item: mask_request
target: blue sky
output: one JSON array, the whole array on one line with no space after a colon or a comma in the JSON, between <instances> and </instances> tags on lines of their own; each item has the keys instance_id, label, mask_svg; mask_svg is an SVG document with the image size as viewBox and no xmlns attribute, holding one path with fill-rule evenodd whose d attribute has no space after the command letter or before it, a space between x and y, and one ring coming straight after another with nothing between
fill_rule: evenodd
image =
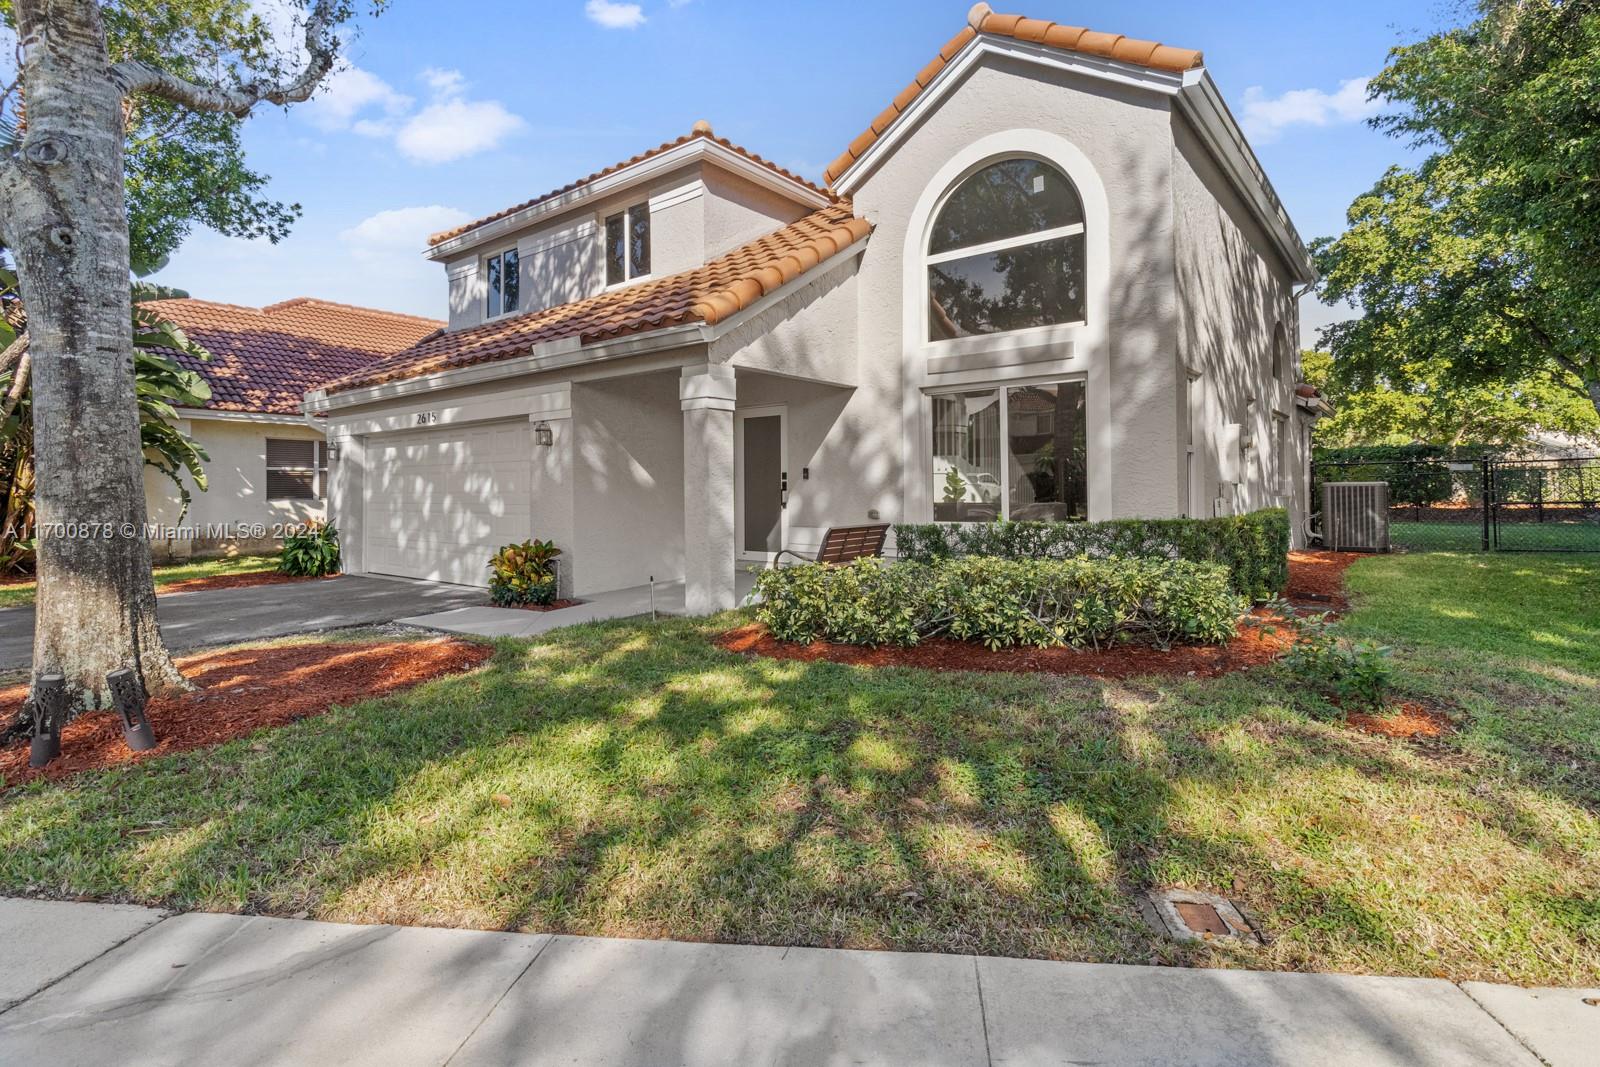
<instances>
[{"instance_id":1,"label":"blue sky","mask_svg":"<svg viewBox=\"0 0 1600 1067\"><path fill-rule=\"evenodd\" d=\"M252 165L272 176L271 195L305 208L292 236L275 246L196 231L157 279L208 298L253 306L304 294L431 316L444 314L444 271L418 254L428 232L530 198L688 131L695 119L707 118L720 134L813 179L964 22L966 5L957 0L765 3L722 0L482 0L444 4L397 0L381 18L364 21L348 52L349 65L315 101L286 110L259 109L244 136ZM1336 4L1027 1L1026 14L1205 50L1210 69L1305 238L1338 232L1348 203L1409 150L1365 126L1360 80L1378 71L1393 44L1414 39L1450 16L1438 3L1349 0ZM1312 302L1303 310L1308 330L1331 316Z\"/></svg>"}]
</instances>

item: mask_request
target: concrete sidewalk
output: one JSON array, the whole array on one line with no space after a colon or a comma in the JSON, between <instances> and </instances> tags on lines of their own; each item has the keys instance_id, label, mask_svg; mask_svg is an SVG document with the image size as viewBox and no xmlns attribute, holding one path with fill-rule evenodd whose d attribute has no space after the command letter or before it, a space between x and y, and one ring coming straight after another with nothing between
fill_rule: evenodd
<instances>
[{"instance_id":1,"label":"concrete sidewalk","mask_svg":"<svg viewBox=\"0 0 1600 1067\"><path fill-rule=\"evenodd\" d=\"M385 1065L672 1064L1260 1064L1565 1065L1594 1064L1600 1009L1583 1002L1598 991L1533 990L1432 980L1076 964L947 955L719 945L339 924L205 913L174 916L132 907L0 899L0 1062L9 1066L361 1064Z\"/></svg>"},{"instance_id":2,"label":"concrete sidewalk","mask_svg":"<svg viewBox=\"0 0 1600 1067\"><path fill-rule=\"evenodd\" d=\"M396 621L402 624L468 636L530 638L567 626L646 615L653 610L660 615L680 615L685 613L685 581L679 580L656 582L654 590L648 585L588 595L574 606L546 612L478 605L401 618ZM754 588L756 575L742 567L735 575L736 595L741 602Z\"/></svg>"}]
</instances>

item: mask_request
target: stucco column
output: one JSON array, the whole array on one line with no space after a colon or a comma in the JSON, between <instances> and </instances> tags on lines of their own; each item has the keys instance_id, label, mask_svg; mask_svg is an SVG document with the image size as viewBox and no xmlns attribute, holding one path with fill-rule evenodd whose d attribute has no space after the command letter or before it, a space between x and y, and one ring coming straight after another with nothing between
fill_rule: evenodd
<instances>
[{"instance_id":1,"label":"stucco column","mask_svg":"<svg viewBox=\"0 0 1600 1067\"><path fill-rule=\"evenodd\" d=\"M328 434L328 443L331 450L327 496L327 519L336 525L340 538L341 570L345 573L362 573L364 569L363 547L364 495L367 461L365 436Z\"/></svg>"},{"instance_id":2,"label":"stucco column","mask_svg":"<svg viewBox=\"0 0 1600 1067\"><path fill-rule=\"evenodd\" d=\"M712 364L683 368L679 391L684 431L684 499L686 610L691 615L708 614L735 606L735 536L734 421L736 382L733 367Z\"/></svg>"},{"instance_id":3,"label":"stucco column","mask_svg":"<svg viewBox=\"0 0 1600 1067\"><path fill-rule=\"evenodd\" d=\"M557 564L558 596L572 596L582 555L576 540L573 476L574 438L572 413L570 406L535 412L528 417L531 465L530 497L531 505L529 538L554 541L562 551ZM548 434L549 444L542 443L542 434Z\"/></svg>"}]
</instances>

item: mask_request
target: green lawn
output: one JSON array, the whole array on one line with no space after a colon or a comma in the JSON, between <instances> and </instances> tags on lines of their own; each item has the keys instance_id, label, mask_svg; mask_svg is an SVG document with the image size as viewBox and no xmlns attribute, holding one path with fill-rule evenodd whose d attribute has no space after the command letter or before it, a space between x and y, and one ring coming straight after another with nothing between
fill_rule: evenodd
<instances>
[{"instance_id":1,"label":"green lawn","mask_svg":"<svg viewBox=\"0 0 1600 1067\"><path fill-rule=\"evenodd\" d=\"M196 578L255 573L276 570L278 563L277 555L262 555L202 560L154 567L155 584L158 590L164 585ZM34 603L35 583L29 582L0 584L0 608L20 606Z\"/></svg>"},{"instance_id":2,"label":"green lawn","mask_svg":"<svg viewBox=\"0 0 1600 1067\"><path fill-rule=\"evenodd\" d=\"M1270 670L1218 679L1087 680L883 670L745 659L716 649L707 638L736 619L588 625L531 642L502 642L486 669L213 749L13 792L0 800L0 892L79 894L176 906L316 915L320 918L764 943L881 947L1089 960L1399 973L1553 984L1600 983L1600 568L1594 558L1429 555L1364 559L1351 573L1357 606L1347 630L1393 644L1403 692L1450 710L1461 730L1443 743L1417 745L1366 736L1321 718L1301 687ZM1250 907L1274 940L1260 949L1164 943L1140 924L1134 894L1153 884L1218 890Z\"/></svg>"},{"instance_id":3,"label":"green lawn","mask_svg":"<svg viewBox=\"0 0 1600 1067\"><path fill-rule=\"evenodd\" d=\"M1502 550L1558 552L1575 551L1600 552L1600 526L1592 523L1561 523L1505 522L1500 525L1499 544ZM1394 545L1416 551L1446 551L1473 552L1481 550L1483 532L1481 523L1411 522L1395 518L1390 523L1390 539Z\"/></svg>"}]
</instances>

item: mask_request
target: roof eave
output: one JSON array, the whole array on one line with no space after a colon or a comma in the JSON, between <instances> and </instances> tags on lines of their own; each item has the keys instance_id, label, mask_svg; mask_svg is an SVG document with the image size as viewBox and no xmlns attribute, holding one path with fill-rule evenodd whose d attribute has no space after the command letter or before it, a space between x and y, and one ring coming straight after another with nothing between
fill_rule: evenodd
<instances>
[{"instance_id":1,"label":"roof eave","mask_svg":"<svg viewBox=\"0 0 1600 1067\"><path fill-rule=\"evenodd\" d=\"M538 343L525 355L330 393L324 388L308 391L303 408L309 414L325 413L393 398L567 368L696 344L709 344L809 284L828 275L840 265L861 256L870 238L864 236L757 300L713 324L699 321L617 336L583 345L576 336Z\"/></svg>"},{"instance_id":2,"label":"roof eave","mask_svg":"<svg viewBox=\"0 0 1600 1067\"><path fill-rule=\"evenodd\" d=\"M1231 184L1242 194L1247 205L1273 241L1297 284L1312 284L1320 278L1305 245L1253 150L1205 67L1185 73L1177 99L1178 110L1193 124L1209 151L1222 167Z\"/></svg>"},{"instance_id":3,"label":"roof eave","mask_svg":"<svg viewBox=\"0 0 1600 1067\"><path fill-rule=\"evenodd\" d=\"M714 163L814 211L832 202L825 194L789 178L722 145L711 138L697 137L673 148L618 169L568 191L540 201L504 217L487 222L422 250L424 257L435 262L455 258L487 242L494 241L545 218L557 216L588 201L622 192L667 172L697 161Z\"/></svg>"},{"instance_id":4,"label":"roof eave","mask_svg":"<svg viewBox=\"0 0 1600 1067\"><path fill-rule=\"evenodd\" d=\"M1296 282L1308 285L1318 277L1302 241L1254 153L1203 65L1181 73L1151 68L1094 55L1068 51L1007 37L979 33L960 50L862 154L833 181L831 188L842 196L850 196L957 83L986 55L1008 56L1175 98L1179 109L1199 131L1202 139L1273 242Z\"/></svg>"}]
</instances>

